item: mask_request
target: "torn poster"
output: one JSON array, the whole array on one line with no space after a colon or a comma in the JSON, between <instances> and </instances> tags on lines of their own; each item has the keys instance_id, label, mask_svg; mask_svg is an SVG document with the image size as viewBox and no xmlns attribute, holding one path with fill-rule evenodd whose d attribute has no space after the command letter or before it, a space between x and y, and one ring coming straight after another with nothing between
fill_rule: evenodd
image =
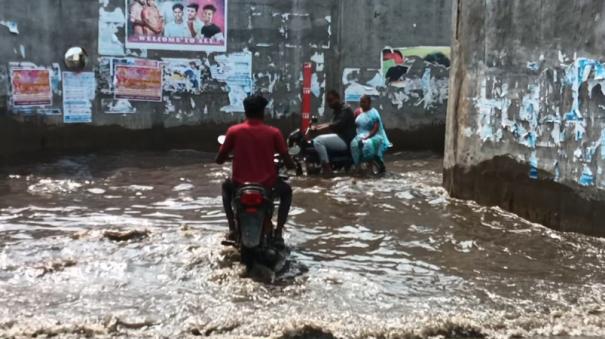
<instances>
[{"instance_id":1,"label":"torn poster","mask_svg":"<svg viewBox=\"0 0 605 339\"><path fill-rule=\"evenodd\" d=\"M164 89L166 92L199 94L201 88L202 68L203 66L201 60L177 59L163 59L164 63Z\"/></svg>"},{"instance_id":2,"label":"torn poster","mask_svg":"<svg viewBox=\"0 0 605 339\"><path fill-rule=\"evenodd\" d=\"M13 106L52 106L52 97L51 74L50 70L46 68L12 68L10 72L12 93L11 97Z\"/></svg>"},{"instance_id":3,"label":"torn poster","mask_svg":"<svg viewBox=\"0 0 605 339\"><path fill-rule=\"evenodd\" d=\"M221 111L230 113L235 112L244 112L243 101L253 90L252 59L252 54L248 52L243 52L224 55L219 55L215 57L216 64L211 66L211 70L212 78L226 83L229 89L228 93L229 97L230 105L221 108Z\"/></svg>"},{"instance_id":4,"label":"torn poster","mask_svg":"<svg viewBox=\"0 0 605 339\"><path fill-rule=\"evenodd\" d=\"M137 59L133 61L132 59L114 59L114 87L116 99L125 99L139 101L145 101L162 102L162 68L160 63L156 61Z\"/></svg>"},{"instance_id":5,"label":"torn poster","mask_svg":"<svg viewBox=\"0 0 605 339\"><path fill-rule=\"evenodd\" d=\"M451 48L440 46L417 46L419 47L397 48L385 48L382 53L381 66L382 73L385 79L387 84L401 81L402 77L408 73L408 71L417 60L420 60L431 64L440 65L446 68L450 68L450 62Z\"/></svg>"},{"instance_id":6,"label":"torn poster","mask_svg":"<svg viewBox=\"0 0 605 339\"><path fill-rule=\"evenodd\" d=\"M124 45L120 40L117 34L124 27L126 22L126 18L122 9L119 7L110 12L102 5L99 11L98 34L99 38L98 43L98 51L99 55L107 55L124 56Z\"/></svg>"},{"instance_id":7,"label":"torn poster","mask_svg":"<svg viewBox=\"0 0 605 339\"><path fill-rule=\"evenodd\" d=\"M1 22L0 20L0 25L2 25L8 28L11 33L15 34L19 34L18 25L16 22L12 21L8 21L2 20Z\"/></svg>"},{"instance_id":8,"label":"torn poster","mask_svg":"<svg viewBox=\"0 0 605 339\"><path fill-rule=\"evenodd\" d=\"M227 0L151 0L146 2L142 0L125 0L128 20L126 27L126 48L161 50L192 51L225 52L227 40Z\"/></svg>"},{"instance_id":9,"label":"torn poster","mask_svg":"<svg viewBox=\"0 0 605 339\"><path fill-rule=\"evenodd\" d=\"M78 73L72 72L63 72L63 99L64 123L92 123L92 108L96 90L96 85L95 74L92 72L82 72Z\"/></svg>"}]
</instances>

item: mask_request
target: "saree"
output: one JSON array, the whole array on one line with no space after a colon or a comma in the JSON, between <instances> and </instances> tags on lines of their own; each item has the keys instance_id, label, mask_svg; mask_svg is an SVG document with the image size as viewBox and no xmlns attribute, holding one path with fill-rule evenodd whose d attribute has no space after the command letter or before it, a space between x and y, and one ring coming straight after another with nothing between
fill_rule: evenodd
<instances>
[{"instance_id":1,"label":"saree","mask_svg":"<svg viewBox=\"0 0 605 339\"><path fill-rule=\"evenodd\" d=\"M366 112L363 112L356 118L357 134L351 143L351 151L353 159L355 165L372 160L379 160L383 162L385 152L389 149L392 145L388 138L380 115L376 109L373 108ZM378 124L378 130L375 135L368 139L365 138L369 136L376 124Z\"/></svg>"}]
</instances>

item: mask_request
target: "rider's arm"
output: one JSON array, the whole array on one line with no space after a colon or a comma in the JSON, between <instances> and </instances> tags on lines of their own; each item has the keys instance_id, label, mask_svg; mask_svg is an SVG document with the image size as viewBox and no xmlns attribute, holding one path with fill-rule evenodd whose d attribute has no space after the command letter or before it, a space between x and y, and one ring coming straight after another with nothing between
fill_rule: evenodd
<instances>
[{"instance_id":1,"label":"rider's arm","mask_svg":"<svg viewBox=\"0 0 605 339\"><path fill-rule=\"evenodd\" d=\"M216 158L216 163L220 165L224 164L229 158L230 153L233 151L234 145L234 138L232 134L228 131L225 138L223 145L221 145L220 149Z\"/></svg>"},{"instance_id":2,"label":"rider's arm","mask_svg":"<svg viewBox=\"0 0 605 339\"><path fill-rule=\"evenodd\" d=\"M333 132L332 127L331 129L331 124L327 123L323 124L317 125L312 128L315 133L320 134L325 134Z\"/></svg>"}]
</instances>

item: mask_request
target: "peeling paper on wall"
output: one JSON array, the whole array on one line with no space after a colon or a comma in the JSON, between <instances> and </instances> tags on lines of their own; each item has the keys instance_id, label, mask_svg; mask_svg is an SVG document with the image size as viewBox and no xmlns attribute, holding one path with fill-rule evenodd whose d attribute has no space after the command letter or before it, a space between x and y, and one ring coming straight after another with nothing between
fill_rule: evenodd
<instances>
[{"instance_id":1,"label":"peeling paper on wall","mask_svg":"<svg viewBox=\"0 0 605 339\"><path fill-rule=\"evenodd\" d=\"M163 84L165 92L200 94L202 84L201 71L203 66L201 60L191 59L176 59L164 58Z\"/></svg>"},{"instance_id":2,"label":"peeling paper on wall","mask_svg":"<svg viewBox=\"0 0 605 339\"><path fill-rule=\"evenodd\" d=\"M230 105L222 107L221 111L229 113L240 112L244 112L243 101L253 90L252 61L252 54L249 52L242 52L223 55L219 55L215 57L216 64L211 65L210 69L212 74L212 78L226 83L229 89L228 93Z\"/></svg>"},{"instance_id":3,"label":"peeling paper on wall","mask_svg":"<svg viewBox=\"0 0 605 339\"><path fill-rule=\"evenodd\" d=\"M362 96L367 95L375 97L379 96L381 94L377 88L383 85L377 86L377 82L380 82L382 78L378 70L367 70L365 75L374 73L374 76L368 81L364 85L360 79L361 75L361 68L345 68L343 72L342 81L345 88L345 102L350 103L358 103Z\"/></svg>"},{"instance_id":4,"label":"peeling paper on wall","mask_svg":"<svg viewBox=\"0 0 605 339\"><path fill-rule=\"evenodd\" d=\"M132 114L136 113L136 109L131 102L125 99L102 99L101 104L103 108L104 113L109 114Z\"/></svg>"},{"instance_id":5,"label":"peeling paper on wall","mask_svg":"<svg viewBox=\"0 0 605 339\"><path fill-rule=\"evenodd\" d=\"M2 20L0 21L0 25L7 27L10 33L17 34L19 34L18 24L14 21L10 21Z\"/></svg>"},{"instance_id":6,"label":"peeling paper on wall","mask_svg":"<svg viewBox=\"0 0 605 339\"><path fill-rule=\"evenodd\" d=\"M5 96L7 96L9 93L8 89L9 81L8 68L4 65L0 64L0 97Z\"/></svg>"},{"instance_id":7,"label":"peeling paper on wall","mask_svg":"<svg viewBox=\"0 0 605 339\"><path fill-rule=\"evenodd\" d=\"M605 185L602 167L597 163L605 160L605 124L599 122L594 108L605 110L597 105L583 104L583 100L594 100L593 96L602 94L601 101L605 95L605 64L596 60L585 58L567 59L560 53L561 59L571 63L552 69L543 69L524 85L514 82L514 93L509 93L508 83L504 83L495 76L483 76L474 105L478 113L474 132L483 142L490 141L496 143L507 142L512 139L515 143L527 147L531 152L528 159L531 169L530 178L535 178L534 168L539 169L538 157L545 151L545 157L552 157L552 151L557 155L553 168L543 168L548 171L552 171L556 180L573 180L584 186ZM551 103L553 96L563 98ZM596 86L600 86L602 90L595 92ZM564 106L567 111L560 113ZM528 65L538 64L529 61ZM561 168L560 163L567 164ZM596 156L600 149L600 157Z\"/></svg>"},{"instance_id":8,"label":"peeling paper on wall","mask_svg":"<svg viewBox=\"0 0 605 339\"><path fill-rule=\"evenodd\" d=\"M125 49L123 44L118 36L118 32L124 29L126 21L126 18L122 8L118 7L111 11L106 10L109 0L100 0L99 18L98 25L98 51L99 55L108 55L121 56L125 55Z\"/></svg>"}]
</instances>

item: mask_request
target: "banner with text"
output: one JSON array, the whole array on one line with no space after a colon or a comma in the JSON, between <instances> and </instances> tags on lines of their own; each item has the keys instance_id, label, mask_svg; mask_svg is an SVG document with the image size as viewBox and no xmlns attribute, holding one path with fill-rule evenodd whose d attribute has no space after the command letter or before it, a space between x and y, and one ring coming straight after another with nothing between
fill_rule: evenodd
<instances>
[{"instance_id":1,"label":"banner with text","mask_svg":"<svg viewBox=\"0 0 605 339\"><path fill-rule=\"evenodd\" d=\"M125 0L127 13L126 38L126 48L161 50L225 52L227 39L227 0Z\"/></svg>"}]
</instances>

